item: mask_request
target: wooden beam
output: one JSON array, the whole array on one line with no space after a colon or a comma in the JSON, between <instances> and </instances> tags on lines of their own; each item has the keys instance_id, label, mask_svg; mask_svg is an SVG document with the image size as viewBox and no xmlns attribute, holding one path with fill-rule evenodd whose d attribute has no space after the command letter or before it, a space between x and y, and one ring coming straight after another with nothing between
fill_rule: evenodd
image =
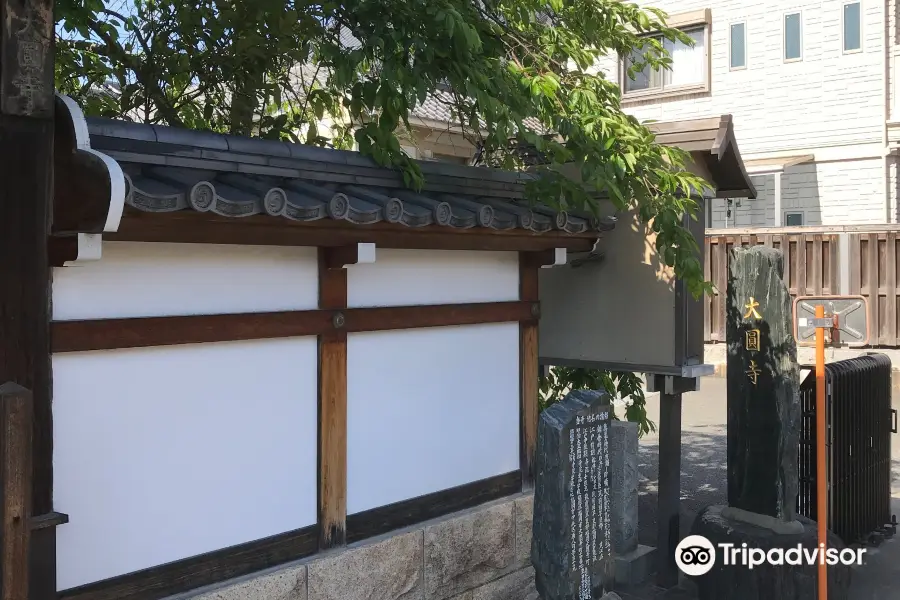
<instances>
[{"instance_id":1,"label":"wooden beam","mask_svg":"<svg viewBox=\"0 0 900 600\"><path fill-rule=\"evenodd\" d=\"M68 237L52 237L48 239L48 259L50 266L57 267L61 267L67 262L78 260L78 239L73 235Z\"/></svg>"},{"instance_id":2,"label":"wooden beam","mask_svg":"<svg viewBox=\"0 0 900 600\"><path fill-rule=\"evenodd\" d=\"M0 515L0 572L2 576L0 600L25 600L29 598L29 578L30 526L32 483L32 429L33 425L32 396L28 390L14 383L7 383L0 386L0 456L0 472L2 476Z\"/></svg>"},{"instance_id":3,"label":"wooden beam","mask_svg":"<svg viewBox=\"0 0 900 600\"><path fill-rule=\"evenodd\" d=\"M535 321L520 322L520 460L521 482L523 490L533 489L535 472L534 471L537 433L539 380L538 347L538 325ZM557 257L555 251L545 251L541 253L520 253L519 260L519 295L520 301L538 307L539 295L539 271L542 266L555 263ZM535 311L534 317L539 317L539 309Z\"/></svg>"},{"instance_id":4,"label":"wooden beam","mask_svg":"<svg viewBox=\"0 0 900 600\"><path fill-rule=\"evenodd\" d=\"M70 266L77 262L85 262L93 260L99 260L102 252L102 239L100 235L79 233L75 235L62 237L49 237L48 242L48 257L50 266L55 267Z\"/></svg>"},{"instance_id":5,"label":"wooden beam","mask_svg":"<svg viewBox=\"0 0 900 600\"><path fill-rule=\"evenodd\" d=\"M67 514L56 512L53 512L39 516L31 517L30 522L30 529L33 531L60 526L69 522L69 517Z\"/></svg>"},{"instance_id":6,"label":"wooden beam","mask_svg":"<svg viewBox=\"0 0 900 600\"><path fill-rule=\"evenodd\" d=\"M521 483L519 471L500 475L381 507L347 516L347 542L352 543L416 524L514 494L520 491Z\"/></svg>"},{"instance_id":7,"label":"wooden beam","mask_svg":"<svg viewBox=\"0 0 900 600\"><path fill-rule=\"evenodd\" d=\"M231 314L60 321L52 322L52 352L73 352L259 339L270 339L316 335L337 340L348 332L359 332L509 322L533 321L538 308L534 302L503 302L448 305L383 307ZM346 278L346 272L325 269L336 279ZM332 292L333 282L322 286L326 294ZM346 296L340 296L331 305L347 303L341 300Z\"/></svg>"},{"instance_id":8,"label":"wooden beam","mask_svg":"<svg viewBox=\"0 0 900 600\"><path fill-rule=\"evenodd\" d=\"M523 268L534 270L534 269L545 268L565 264L567 260L567 252L566 248L551 248L539 251L524 252L520 253L520 261ZM537 300L537 293L535 288L534 293L534 300Z\"/></svg>"},{"instance_id":9,"label":"wooden beam","mask_svg":"<svg viewBox=\"0 0 900 600\"><path fill-rule=\"evenodd\" d=\"M534 321L539 313L539 304L535 302L512 301L448 305L425 305L402 307L380 307L349 309L344 312L346 323L345 329L350 333L359 332L395 330L434 327L485 324L490 323Z\"/></svg>"},{"instance_id":10,"label":"wooden beam","mask_svg":"<svg viewBox=\"0 0 900 600\"><path fill-rule=\"evenodd\" d=\"M61 591L54 598L61 600L156 600L230 579L247 575L312 555L317 551L317 526L310 526L304 528L154 567L103 581Z\"/></svg>"},{"instance_id":11,"label":"wooden beam","mask_svg":"<svg viewBox=\"0 0 900 600\"><path fill-rule=\"evenodd\" d=\"M265 216L254 216L237 219L219 216L212 213L185 211L170 213L144 213L132 209L126 211L117 232L104 234L104 240L123 241L256 245L336 247L370 242L383 248L502 251L533 251L564 248L571 252L590 252L600 232L572 234L554 230L539 234L519 229L505 230L492 230L479 227L460 229L437 226L413 228L398 224L384 223L357 225L325 219L311 222L293 222Z\"/></svg>"},{"instance_id":12,"label":"wooden beam","mask_svg":"<svg viewBox=\"0 0 900 600\"><path fill-rule=\"evenodd\" d=\"M316 335L332 330L331 315L328 311L311 310L306 311L212 315L201 315L68 321L57 321L52 324L52 352L74 352L115 349L277 338Z\"/></svg>"},{"instance_id":13,"label":"wooden beam","mask_svg":"<svg viewBox=\"0 0 900 600\"><path fill-rule=\"evenodd\" d=\"M347 467L347 335L343 315L337 313L332 320L336 328L319 336L318 343L318 409L319 427L318 450L318 504L319 546L322 550L346 545ZM328 248L320 248L318 252L319 268L319 305L321 309L347 309L347 271L328 267L341 261L340 250L334 251Z\"/></svg>"},{"instance_id":14,"label":"wooden beam","mask_svg":"<svg viewBox=\"0 0 900 600\"><path fill-rule=\"evenodd\" d=\"M0 275L4 279L0 291L0 382L13 382L31 391L33 416L32 449L31 514L45 514L53 510L53 431L51 403L51 367L49 347L50 282L46 239L51 225L50 207L53 193L54 105L53 0L0 0ZM56 562L55 527L32 532L30 562L22 567L29 578L30 600L49 600L56 595ZM1 573L3 580L18 575Z\"/></svg>"},{"instance_id":15,"label":"wooden beam","mask_svg":"<svg viewBox=\"0 0 900 600\"><path fill-rule=\"evenodd\" d=\"M345 246L341 246L330 248L326 255L326 268L331 269L339 269L358 264L370 264L375 262L375 245L370 243L358 243Z\"/></svg>"}]
</instances>

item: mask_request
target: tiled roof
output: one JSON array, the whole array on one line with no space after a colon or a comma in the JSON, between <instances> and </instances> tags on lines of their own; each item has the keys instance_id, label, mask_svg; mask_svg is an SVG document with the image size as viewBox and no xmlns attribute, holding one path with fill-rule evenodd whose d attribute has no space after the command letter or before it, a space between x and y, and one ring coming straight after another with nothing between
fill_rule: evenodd
<instances>
[{"instance_id":1,"label":"tiled roof","mask_svg":"<svg viewBox=\"0 0 900 600\"><path fill-rule=\"evenodd\" d=\"M343 220L359 225L386 222L416 227L435 225L457 228L522 229L538 232L561 230L572 234L613 227L614 218L602 222L587 215L556 211L543 206L533 206L525 200L525 184L534 175L432 162L419 162L426 181L420 193L409 190L398 171L380 166L360 153L318 148L284 142L239 137L167 127L103 119L87 119L91 147L117 160L127 178L126 204L144 212L209 211L229 218L262 214L297 221L325 219Z\"/></svg>"}]
</instances>

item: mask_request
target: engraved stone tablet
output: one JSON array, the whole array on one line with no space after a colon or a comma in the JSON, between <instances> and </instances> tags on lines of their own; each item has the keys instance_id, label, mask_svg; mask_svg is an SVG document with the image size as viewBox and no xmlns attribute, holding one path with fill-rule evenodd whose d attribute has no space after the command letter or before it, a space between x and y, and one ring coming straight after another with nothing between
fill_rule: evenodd
<instances>
[{"instance_id":1,"label":"engraved stone tablet","mask_svg":"<svg viewBox=\"0 0 900 600\"><path fill-rule=\"evenodd\" d=\"M593 391L573 391L563 400L542 412L538 428L532 550L532 561L535 568L537 589L543 600L598 600L613 585L613 572L609 484L610 470L608 446L610 419L610 402L607 394Z\"/></svg>"}]
</instances>

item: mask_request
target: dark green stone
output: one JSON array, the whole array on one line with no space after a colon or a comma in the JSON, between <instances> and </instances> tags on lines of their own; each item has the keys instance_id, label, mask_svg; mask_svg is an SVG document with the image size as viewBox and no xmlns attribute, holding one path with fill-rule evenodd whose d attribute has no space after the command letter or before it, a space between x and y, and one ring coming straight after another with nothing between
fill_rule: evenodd
<instances>
[{"instance_id":1,"label":"dark green stone","mask_svg":"<svg viewBox=\"0 0 900 600\"><path fill-rule=\"evenodd\" d=\"M783 277L783 255L779 250L758 246L732 249L727 294L726 323L727 355L727 441L728 501L730 506L790 521L794 520L798 485L798 451L800 420L799 385L796 344L792 330L792 301ZM758 330L759 350L748 349L748 332ZM748 307L752 297L757 304L756 310L761 317L757 320ZM752 380L751 369L758 373L755 385Z\"/></svg>"},{"instance_id":2,"label":"dark green stone","mask_svg":"<svg viewBox=\"0 0 900 600\"><path fill-rule=\"evenodd\" d=\"M610 471L608 461L608 432L610 424L610 399L606 393L591 391L572 391L562 401L546 409L539 420L536 456L536 475L533 520L532 563L535 569L536 587L542 600L595 600L600 598L613 584L610 511Z\"/></svg>"}]
</instances>

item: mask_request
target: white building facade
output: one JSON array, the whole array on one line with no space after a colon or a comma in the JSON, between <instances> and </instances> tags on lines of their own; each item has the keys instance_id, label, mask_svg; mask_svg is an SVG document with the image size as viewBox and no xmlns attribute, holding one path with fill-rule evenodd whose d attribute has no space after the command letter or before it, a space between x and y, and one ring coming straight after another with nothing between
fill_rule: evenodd
<instances>
[{"instance_id":1,"label":"white building facade","mask_svg":"<svg viewBox=\"0 0 900 600\"><path fill-rule=\"evenodd\" d=\"M707 212L708 228L897 223L898 219L897 145L900 140L900 100L894 68L897 52L896 3L888 0L763 1L750 3L738 0L653 0L642 3L668 12L670 25L679 27L695 41L694 47L666 43L674 59L671 73L640 73L633 81L625 75L622 61L611 59L602 68L622 85L624 109L643 120L672 121L732 113L737 140L758 192L757 200L715 200Z\"/></svg>"}]
</instances>

